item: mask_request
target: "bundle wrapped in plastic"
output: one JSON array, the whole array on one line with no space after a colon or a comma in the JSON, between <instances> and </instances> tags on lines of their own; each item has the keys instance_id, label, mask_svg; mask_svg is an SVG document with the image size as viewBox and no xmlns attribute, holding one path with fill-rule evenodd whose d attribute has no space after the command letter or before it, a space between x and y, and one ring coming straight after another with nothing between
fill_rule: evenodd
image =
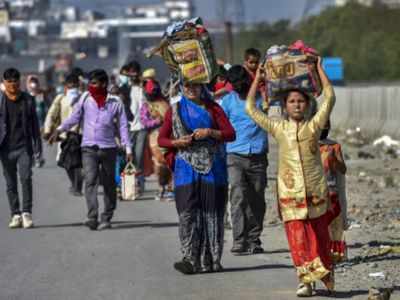
<instances>
[{"instance_id":1,"label":"bundle wrapped in plastic","mask_svg":"<svg viewBox=\"0 0 400 300\"><path fill-rule=\"evenodd\" d=\"M297 41L289 47L285 46L273 46L268 49L265 58L265 67L267 75L268 86L267 91L269 99L273 100L280 99L287 90L294 89L300 89L307 93L311 94L316 97L320 95L322 91L322 88L316 65L317 61L316 57L317 53L314 49L307 46L301 41Z\"/></svg>"},{"instance_id":2,"label":"bundle wrapped in plastic","mask_svg":"<svg viewBox=\"0 0 400 300\"><path fill-rule=\"evenodd\" d=\"M201 18L195 18L193 19L177 22L168 27L159 46L155 48L150 52L149 56L156 54L160 55L173 73L180 73L181 78L185 81L196 83L210 83L218 71L218 67L209 34L203 25Z\"/></svg>"}]
</instances>

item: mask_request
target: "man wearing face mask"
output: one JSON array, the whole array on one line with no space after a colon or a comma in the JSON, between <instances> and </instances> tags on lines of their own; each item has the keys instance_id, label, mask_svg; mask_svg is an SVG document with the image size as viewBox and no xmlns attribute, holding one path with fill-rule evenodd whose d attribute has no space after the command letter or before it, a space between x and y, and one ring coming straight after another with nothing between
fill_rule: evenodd
<instances>
[{"instance_id":1,"label":"man wearing face mask","mask_svg":"<svg viewBox=\"0 0 400 300\"><path fill-rule=\"evenodd\" d=\"M233 87L233 91L223 97L221 105L234 128L236 132L236 140L228 143L226 147L228 155L228 173L230 188L230 195L233 241L233 246L231 251L234 255L247 254L255 254L263 252L260 238L263 228L264 215L266 210L265 197L265 190L267 181L266 174L267 163L266 154L268 150L268 142L267 135L264 130L255 123L247 114L245 110L246 98L251 85L251 79L246 69L239 64L230 68L227 75L229 81ZM262 104L262 98L260 95L257 104L260 108Z\"/></svg>"},{"instance_id":2,"label":"man wearing face mask","mask_svg":"<svg viewBox=\"0 0 400 300\"><path fill-rule=\"evenodd\" d=\"M43 90L41 89L40 84L38 77L34 76L28 76L27 83L27 90L29 94L35 98L36 105L36 109L39 121L40 126L42 129L44 122L48 106L47 105L47 101L46 96Z\"/></svg>"},{"instance_id":3,"label":"man wearing face mask","mask_svg":"<svg viewBox=\"0 0 400 300\"><path fill-rule=\"evenodd\" d=\"M33 227L32 214L32 168L33 158L37 159L41 159L42 151L42 146L40 134L40 129L35 106L35 99L27 93L20 91L20 74L18 70L11 68L5 71L3 75L4 92L0 92L0 158L2 163L4 175L7 187L7 193L12 217L8 227L13 228L29 228ZM17 173L19 174L22 190L22 209L21 211L18 190L18 186Z\"/></svg>"},{"instance_id":4,"label":"man wearing face mask","mask_svg":"<svg viewBox=\"0 0 400 300\"><path fill-rule=\"evenodd\" d=\"M118 96L113 96L107 92L107 88L109 80L106 72L100 69L96 69L89 73L89 80L88 91L81 96L71 116L58 127L55 134L50 138L50 142L56 140L59 134L69 130L74 126L78 125L82 120L82 160L85 183L85 194L88 210L88 220L84 223L92 230L102 230L111 228L111 221L116 205L117 196L116 192L115 171L117 151L117 145L116 141L117 133L117 128L123 146L126 151L128 161L132 161L132 153L131 144L129 139L128 124L123 104ZM104 212L101 214L99 226L98 219L98 202L97 195L98 179L102 177L104 190Z\"/></svg>"},{"instance_id":5,"label":"man wearing face mask","mask_svg":"<svg viewBox=\"0 0 400 300\"><path fill-rule=\"evenodd\" d=\"M138 197L144 190L144 185L145 181L144 176L140 174L144 169L144 154L145 144L147 136L147 131L141 121L140 116L140 110L143 104L144 99L141 75L141 67L139 63L135 61L131 61L127 66L129 71L128 75L131 81L130 99L131 101L130 108L133 118L130 124L130 136L133 147L134 162L139 174L137 177L138 183Z\"/></svg>"},{"instance_id":6,"label":"man wearing face mask","mask_svg":"<svg viewBox=\"0 0 400 300\"><path fill-rule=\"evenodd\" d=\"M49 109L45 120L43 138L47 141L58 126L70 117L73 111L73 107L77 104L81 94L79 90L80 81L78 76L73 73L67 76L64 85L64 93L57 95ZM83 181L82 174L82 168L76 165L69 167L64 166L71 184L70 189L70 193L75 196L82 196L82 185ZM70 140L75 139L80 140L79 125L76 125L69 130L70 134L68 135ZM61 148L61 143L58 143L57 162L60 160ZM60 139L64 141L67 140L67 133L60 134ZM73 150L69 147L70 152Z\"/></svg>"},{"instance_id":7,"label":"man wearing face mask","mask_svg":"<svg viewBox=\"0 0 400 300\"><path fill-rule=\"evenodd\" d=\"M133 121L133 116L131 110L130 112L131 98L130 94L131 92L131 81L129 75L129 65L125 65L121 67L118 79L118 82L119 96L124 104L125 109L128 121L131 122Z\"/></svg>"}]
</instances>

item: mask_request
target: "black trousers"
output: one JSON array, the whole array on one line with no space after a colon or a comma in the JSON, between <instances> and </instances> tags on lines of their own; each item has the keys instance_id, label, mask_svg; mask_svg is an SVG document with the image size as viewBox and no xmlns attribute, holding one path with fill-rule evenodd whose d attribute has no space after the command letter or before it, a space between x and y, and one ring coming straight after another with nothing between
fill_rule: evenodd
<instances>
[{"instance_id":1,"label":"black trousers","mask_svg":"<svg viewBox=\"0 0 400 300\"><path fill-rule=\"evenodd\" d=\"M265 194L265 190L267 182L266 172L267 166L266 154L252 155L247 157L234 154L228 154L227 163L228 161L228 173L230 188L231 216L232 221L233 241L234 245L261 244L260 238L263 228L264 215L266 211Z\"/></svg>"},{"instance_id":2,"label":"black trousers","mask_svg":"<svg viewBox=\"0 0 400 300\"><path fill-rule=\"evenodd\" d=\"M11 151L5 151L0 152L0 156L3 168L3 173L5 178L6 184L7 195L10 207L11 215L21 214L20 204L18 192L18 182L17 173L18 173L22 189L22 212L31 213L32 211L32 165L33 161L32 157L24 147L19 149Z\"/></svg>"},{"instance_id":3,"label":"black trousers","mask_svg":"<svg viewBox=\"0 0 400 300\"><path fill-rule=\"evenodd\" d=\"M96 147L82 147L82 158L85 186L85 194L88 210L88 219L94 220L98 220L98 210L99 206L97 196L99 178L102 178L104 191L104 210L101 216L101 222L109 222L113 216L113 213L116 208L117 201L116 196L116 187L115 174L116 158L117 152L116 148L100 149Z\"/></svg>"},{"instance_id":4,"label":"black trousers","mask_svg":"<svg viewBox=\"0 0 400 300\"><path fill-rule=\"evenodd\" d=\"M66 170L69 180L70 180L72 189L76 192L80 192L82 191L83 179L82 172L82 168L74 168L76 169L72 169Z\"/></svg>"}]
</instances>

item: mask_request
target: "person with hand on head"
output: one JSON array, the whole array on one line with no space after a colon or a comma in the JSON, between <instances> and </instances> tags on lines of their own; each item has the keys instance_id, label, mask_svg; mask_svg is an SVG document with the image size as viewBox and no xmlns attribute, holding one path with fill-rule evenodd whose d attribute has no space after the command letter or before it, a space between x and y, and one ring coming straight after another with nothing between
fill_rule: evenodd
<instances>
[{"instance_id":1,"label":"person with hand on head","mask_svg":"<svg viewBox=\"0 0 400 300\"><path fill-rule=\"evenodd\" d=\"M199 272L217 272L222 270L221 260L224 241L224 216L227 192L227 173L225 149L224 143L235 140L235 132L221 107L210 98L205 98L209 95L202 92L204 85L186 82L183 86L183 97L166 112L163 125L160 130L158 140L159 145L176 152L175 163L170 162L174 173L175 201L179 219L179 234L183 256L182 260L174 264L175 269L184 274L191 274Z\"/></svg>"},{"instance_id":2,"label":"person with hand on head","mask_svg":"<svg viewBox=\"0 0 400 300\"><path fill-rule=\"evenodd\" d=\"M35 100L32 96L20 90L20 74L18 70L11 68L5 71L3 75L4 92L0 92L0 157L7 188L7 195L9 202L11 213L11 220L9 224L9 228L29 228L33 227L32 214L33 191L32 182L32 166L34 159L38 160L42 160L42 145L40 131L40 127L36 111ZM21 212L18 190L18 185L17 172L19 176L22 189L22 210Z\"/></svg>"},{"instance_id":3,"label":"person with hand on head","mask_svg":"<svg viewBox=\"0 0 400 300\"><path fill-rule=\"evenodd\" d=\"M116 139L117 135L115 121L117 121L117 126L122 143L126 150L128 162L132 160L132 151L128 131L128 123L122 101L116 96L107 93L108 79L107 73L101 69L97 69L90 72L89 79L88 91L82 95L71 116L58 127L54 135L50 138L50 142L57 139L59 134L68 130L82 122L82 160L85 184L85 194L88 210L88 220L84 223L92 230L101 230L111 228L111 221L116 205L116 193L115 170L117 151ZM98 220L98 207L97 190L99 175L104 181L104 211L101 215L100 222L100 226Z\"/></svg>"},{"instance_id":4,"label":"person with hand on head","mask_svg":"<svg viewBox=\"0 0 400 300\"><path fill-rule=\"evenodd\" d=\"M328 228L332 215L329 209L329 192L321 161L321 157L318 144L321 133L331 114L335 101L335 95L332 87L321 65L321 60L319 56L317 68L323 87L323 100L316 114L312 116L306 113L310 108L311 96L300 89L288 90L285 96L283 106L287 114L287 119L277 120L272 120L256 106L256 94L259 83L265 81L265 71L261 66L257 71L255 79L247 96L246 111L254 121L267 131L277 140L279 149L278 184L279 210L283 220L292 257L300 283L297 292L297 296L312 296L312 283L318 280L322 281L330 292L334 290L333 266L330 251L330 240Z\"/></svg>"}]
</instances>

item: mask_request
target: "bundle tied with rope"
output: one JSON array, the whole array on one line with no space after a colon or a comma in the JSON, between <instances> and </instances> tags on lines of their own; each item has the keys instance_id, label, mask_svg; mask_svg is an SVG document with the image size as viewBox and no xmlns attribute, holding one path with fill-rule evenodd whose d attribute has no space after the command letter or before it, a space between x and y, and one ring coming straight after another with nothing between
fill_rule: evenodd
<instances>
[{"instance_id":1,"label":"bundle tied with rope","mask_svg":"<svg viewBox=\"0 0 400 300\"><path fill-rule=\"evenodd\" d=\"M161 56L169 68L171 72L185 82L205 84L210 83L217 74L218 68L210 36L208 32L203 25L201 18L195 18L193 19L177 22L169 26L165 32L160 44L149 52L146 57L157 55Z\"/></svg>"},{"instance_id":2,"label":"bundle tied with rope","mask_svg":"<svg viewBox=\"0 0 400 300\"><path fill-rule=\"evenodd\" d=\"M317 98L322 92L322 87L317 68L317 56L318 54L316 50L304 44L304 42L299 40L289 46L273 46L268 49L263 63L266 70L267 78L267 90L269 101L280 100L287 91L293 89L299 89L312 96Z\"/></svg>"}]
</instances>

